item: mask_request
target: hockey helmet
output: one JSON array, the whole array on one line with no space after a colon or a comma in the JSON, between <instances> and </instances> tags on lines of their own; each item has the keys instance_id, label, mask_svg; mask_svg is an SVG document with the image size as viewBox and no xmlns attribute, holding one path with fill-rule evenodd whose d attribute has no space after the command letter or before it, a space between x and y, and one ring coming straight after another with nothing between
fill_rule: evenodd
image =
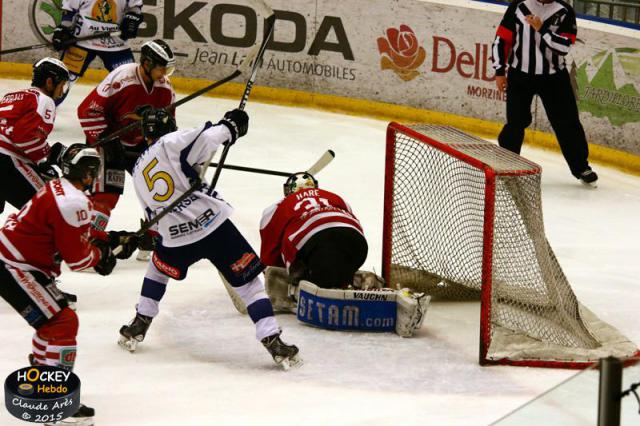
<instances>
[{"instance_id":1,"label":"hockey helmet","mask_svg":"<svg viewBox=\"0 0 640 426\"><path fill-rule=\"evenodd\" d=\"M164 109L147 108L142 113L142 136L146 139L148 138L154 141L167 134L177 130L176 122L174 117Z\"/></svg>"},{"instance_id":2,"label":"hockey helmet","mask_svg":"<svg viewBox=\"0 0 640 426\"><path fill-rule=\"evenodd\" d=\"M51 78L55 86L62 82L68 82L70 77L68 69L63 62L57 59L49 57L45 57L34 64L32 78L32 85L35 87L42 87L46 85L47 78Z\"/></svg>"},{"instance_id":3,"label":"hockey helmet","mask_svg":"<svg viewBox=\"0 0 640 426\"><path fill-rule=\"evenodd\" d=\"M166 76L171 76L175 70L176 60L174 55L170 47L165 41L158 39L150 41L143 44L141 48L141 61L146 60L150 61L152 69L156 67L166 67Z\"/></svg>"},{"instance_id":4,"label":"hockey helmet","mask_svg":"<svg viewBox=\"0 0 640 426\"><path fill-rule=\"evenodd\" d=\"M290 175L287 180L283 186L284 191L284 195L287 196L301 190L305 189L318 188L318 182L310 173L306 172L300 172Z\"/></svg>"},{"instance_id":5,"label":"hockey helmet","mask_svg":"<svg viewBox=\"0 0 640 426\"><path fill-rule=\"evenodd\" d=\"M65 151L60 162L60 166L63 176L71 180L77 181L81 181L89 175L94 179L97 177L101 162L101 158L96 149L85 144L76 143L69 146Z\"/></svg>"}]
</instances>

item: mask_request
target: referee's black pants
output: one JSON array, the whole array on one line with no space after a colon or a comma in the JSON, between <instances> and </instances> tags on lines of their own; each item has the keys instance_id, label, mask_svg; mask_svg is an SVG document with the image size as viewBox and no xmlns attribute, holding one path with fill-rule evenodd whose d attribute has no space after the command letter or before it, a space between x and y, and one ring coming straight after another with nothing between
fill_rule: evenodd
<instances>
[{"instance_id":1,"label":"referee's black pants","mask_svg":"<svg viewBox=\"0 0 640 426\"><path fill-rule=\"evenodd\" d=\"M523 143L525 128L532 123L531 107L533 96L537 94L541 99L551 125L555 133L563 155L570 168L572 174L576 177L589 168L588 161L588 146L584 130L580 122L576 101L568 73L566 69L551 75L532 75L513 69L509 69L507 79L507 121L498 138L499 145L519 155Z\"/></svg>"}]
</instances>

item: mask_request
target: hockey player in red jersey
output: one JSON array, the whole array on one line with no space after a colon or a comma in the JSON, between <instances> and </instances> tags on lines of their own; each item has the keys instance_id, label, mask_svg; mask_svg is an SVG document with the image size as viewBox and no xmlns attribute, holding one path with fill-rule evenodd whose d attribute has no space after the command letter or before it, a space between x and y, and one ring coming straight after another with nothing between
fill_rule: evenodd
<instances>
[{"instance_id":1,"label":"hockey player in red jersey","mask_svg":"<svg viewBox=\"0 0 640 426\"><path fill-rule=\"evenodd\" d=\"M0 233L0 294L35 330L30 360L34 363L72 369L75 360L78 317L67 305L67 301L57 287L55 279L60 273L60 262L65 261L71 270L77 271L92 267L102 275L111 274L116 262L107 243L89 239L91 203L83 191L91 187L100 166L100 158L96 150L81 144L73 144L65 151L60 162L63 178L49 180L19 212L10 215ZM77 419L93 417L93 409L82 405L75 415Z\"/></svg>"},{"instance_id":2,"label":"hockey player in red jersey","mask_svg":"<svg viewBox=\"0 0 640 426\"><path fill-rule=\"evenodd\" d=\"M4 203L8 202L17 209L22 208L44 184L45 180L57 177L57 173L51 166L56 163L64 146L58 142L51 147L46 140L53 128L56 115L56 107L54 101L62 97L68 88L69 73L62 61L52 58L44 58L35 63L33 69L32 87L5 95L0 101L0 178L3 183L0 193L0 213L4 208Z\"/></svg>"},{"instance_id":3,"label":"hockey player in red jersey","mask_svg":"<svg viewBox=\"0 0 640 426\"><path fill-rule=\"evenodd\" d=\"M175 93L168 78L175 70L175 58L169 46L163 40L153 40L142 45L140 64L125 64L112 71L85 99L78 108L78 118L90 146L101 138L139 119L141 111L145 106L164 108L170 105L175 99ZM125 170L130 173L140 153L146 149L140 130L136 129L121 136L120 141L125 151L125 157L111 165L105 157L105 168L96 181L94 194L92 200L94 204L94 215L92 226L100 230L105 230L111 213L124 189Z\"/></svg>"},{"instance_id":4,"label":"hockey player in red jersey","mask_svg":"<svg viewBox=\"0 0 640 426\"><path fill-rule=\"evenodd\" d=\"M361 225L348 204L339 196L326 190L319 189L317 180L308 173L296 173L288 178L284 186L285 198L265 210L260 224L261 244L261 261L267 266L285 266L294 282L304 279L324 288L344 288L352 283L354 274L366 259L368 248Z\"/></svg>"}]
</instances>

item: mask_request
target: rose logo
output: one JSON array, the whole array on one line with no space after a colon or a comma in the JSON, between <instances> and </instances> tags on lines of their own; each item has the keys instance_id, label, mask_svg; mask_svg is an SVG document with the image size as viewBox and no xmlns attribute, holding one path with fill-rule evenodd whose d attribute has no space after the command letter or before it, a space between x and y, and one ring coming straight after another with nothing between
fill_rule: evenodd
<instances>
[{"instance_id":1,"label":"rose logo","mask_svg":"<svg viewBox=\"0 0 640 426\"><path fill-rule=\"evenodd\" d=\"M381 70L392 69L403 81L410 81L420 74L416 69L425 61L426 57L425 49L419 45L416 35L410 27L403 24L400 29L392 28L387 29L387 38L381 37L377 39L378 49L382 56L381 61Z\"/></svg>"}]
</instances>

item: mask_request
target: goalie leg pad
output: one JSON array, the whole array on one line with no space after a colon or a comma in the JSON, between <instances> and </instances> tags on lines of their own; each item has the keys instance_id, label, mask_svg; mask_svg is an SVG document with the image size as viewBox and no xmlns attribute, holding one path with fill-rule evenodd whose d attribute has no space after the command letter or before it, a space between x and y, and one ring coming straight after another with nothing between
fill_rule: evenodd
<instances>
[{"instance_id":1,"label":"goalie leg pad","mask_svg":"<svg viewBox=\"0 0 640 426\"><path fill-rule=\"evenodd\" d=\"M336 330L381 331L394 331L401 336L410 337L422 326L430 298L422 293L414 293L408 289L396 290L385 288L374 290L357 290L323 289L307 281L301 281L298 301L297 318L301 321L320 328Z\"/></svg>"},{"instance_id":2,"label":"goalie leg pad","mask_svg":"<svg viewBox=\"0 0 640 426\"><path fill-rule=\"evenodd\" d=\"M287 273L285 268L277 267L268 267L265 273L265 280L266 292L270 299L275 312L279 312L296 313L297 309L297 298L295 294L298 290L298 286L292 285L292 278Z\"/></svg>"},{"instance_id":3,"label":"goalie leg pad","mask_svg":"<svg viewBox=\"0 0 640 426\"><path fill-rule=\"evenodd\" d=\"M427 308L431 298L423 293L415 293L407 289L402 289L397 292L397 310L396 333L403 337L412 337L416 330L420 329L426 316Z\"/></svg>"},{"instance_id":4,"label":"goalie leg pad","mask_svg":"<svg viewBox=\"0 0 640 426\"><path fill-rule=\"evenodd\" d=\"M298 303L297 318L301 321L321 328L338 330L383 331L395 331L397 310L396 297L396 291L389 289L384 289L380 291L359 291L321 288L308 281L301 281Z\"/></svg>"}]
</instances>

